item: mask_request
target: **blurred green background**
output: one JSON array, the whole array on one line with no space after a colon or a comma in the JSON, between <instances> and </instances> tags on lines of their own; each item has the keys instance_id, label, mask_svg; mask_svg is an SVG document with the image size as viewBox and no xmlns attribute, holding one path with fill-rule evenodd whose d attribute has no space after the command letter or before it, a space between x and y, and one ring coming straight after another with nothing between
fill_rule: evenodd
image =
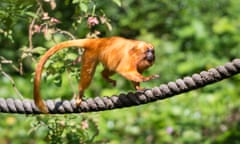
<instances>
[{"instance_id":1,"label":"blurred green background","mask_svg":"<svg viewBox=\"0 0 240 144\"><path fill-rule=\"evenodd\" d=\"M36 14L39 2L46 13L51 17L58 19L61 23L54 25L49 25L53 28L58 28L68 32L79 38L84 38L91 30L97 30L101 32L101 37L117 35L129 38L142 40L152 43L156 50L156 63L144 74L159 74L160 78L143 84L144 87L154 87L166 82L208 69L222 64L240 56L240 0L234 0L126 0L106 0L98 1L90 0L38 1L30 0L25 2L20 0L1 0L0 5L0 53L1 59L0 98L21 98L16 94L15 87L21 92L24 98L32 98L32 78L34 70L34 66L42 53L58 42L68 39L60 35L47 36L42 33L37 33L32 36L32 46L36 53L29 51L29 26L34 17L39 24L44 21ZM183 94L173 98L136 107L95 113L69 115L43 116L8 114L1 114L0 129L0 143L6 144L63 143L104 143L115 144L126 143L147 144L162 143L193 144L197 143L212 144L224 143L239 144L240 140L240 88L240 75L231 78L207 87ZM72 91L62 58L69 60L66 55L60 53L50 61L56 64L46 68L50 71L56 71L49 75L45 72L42 89L44 99L64 98L71 99ZM86 93L86 97L110 95L129 92L133 89L130 83L119 76L114 76L118 83L116 88L104 82L100 75L103 66L99 66L94 77L94 81ZM97 16L106 16L109 23L100 24L90 29L85 18L92 15ZM24 74L20 75L13 67L19 67L22 62ZM11 82L4 73L9 75L17 86L13 87ZM72 78L77 77L78 71L72 73ZM72 84L77 85L76 80ZM55 3L56 8L52 9Z\"/></svg>"}]
</instances>

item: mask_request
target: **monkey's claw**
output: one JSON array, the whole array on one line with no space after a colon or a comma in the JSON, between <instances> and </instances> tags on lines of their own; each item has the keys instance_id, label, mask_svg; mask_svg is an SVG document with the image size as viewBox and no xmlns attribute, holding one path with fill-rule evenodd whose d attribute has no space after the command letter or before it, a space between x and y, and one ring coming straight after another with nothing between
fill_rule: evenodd
<instances>
[{"instance_id":1,"label":"monkey's claw","mask_svg":"<svg viewBox=\"0 0 240 144\"><path fill-rule=\"evenodd\" d=\"M76 106L80 106L80 105L82 101L82 99L78 98L75 99L76 105Z\"/></svg>"},{"instance_id":2,"label":"monkey's claw","mask_svg":"<svg viewBox=\"0 0 240 144\"><path fill-rule=\"evenodd\" d=\"M145 81L143 82L151 80L161 77L159 75L150 75L152 76L145 77L143 81Z\"/></svg>"},{"instance_id":3,"label":"monkey's claw","mask_svg":"<svg viewBox=\"0 0 240 144\"><path fill-rule=\"evenodd\" d=\"M151 76L152 78L150 79L155 79L160 77L160 76L156 74L157 75L153 75Z\"/></svg>"},{"instance_id":4,"label":"monkey's claw","mask_svg":"<svg viewBox=\"0 0 240 144\"><path fill-rule=\"evenodd\" d=\"M140 92L144 91L146 89L144 87L136 86L136 88L135 89Z\"/></svg>"}]
</instances>

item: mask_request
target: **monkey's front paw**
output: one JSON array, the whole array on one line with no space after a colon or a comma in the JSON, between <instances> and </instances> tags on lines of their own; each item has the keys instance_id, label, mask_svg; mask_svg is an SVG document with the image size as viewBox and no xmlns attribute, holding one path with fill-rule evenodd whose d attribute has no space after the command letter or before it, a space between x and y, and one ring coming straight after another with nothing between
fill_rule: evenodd
<instances>
[{"instance_id":1,"label":"monkey's front paw","mask_svg":"<svg viewBox=\"0 0 240 144\"><path fill-rule=\"evenodd\" d=\"M161 77L159 75L152 75L148 77L145 77L143 81L145 81L143 82L151 80Z\"/></svg>"},{"instance_id":2,"label":"monkey's front paw","mask_svg":"<svg viewBox=\"0 0 240 144\"><path fill-rule=\"evenodd\" d=\"M157 75L153 75L152 74L151 79L155 79L160 77L160 76L156 74Z\"/></svg>"}]
</instances>

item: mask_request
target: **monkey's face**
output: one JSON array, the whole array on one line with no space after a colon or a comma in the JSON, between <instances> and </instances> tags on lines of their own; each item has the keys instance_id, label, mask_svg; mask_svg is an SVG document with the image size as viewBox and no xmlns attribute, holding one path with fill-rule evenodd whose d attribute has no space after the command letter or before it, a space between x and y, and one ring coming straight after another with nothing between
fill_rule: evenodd
<instances>
[{"instance_id":1,"label":"monkey's face","mask_svg":"<svg viewBox=\"0 0 240 144\"><path fill-rule=\"evenodd\" d=\"M155 59L155 52L153 46L149 44L150 45L146 45L143 49L142 47L142 54L141 54L142 56L137 64L138 71L141 72L148 68L154 63Z\"/></svg>"},{"instance_id":2,"label":"monkey's face","mask_svg":"<svg viewBox=\"0 0 240 144\"><path fill-rule=\"evenodd\" d=\"M145 53L145 55L144 59L150 63L153 63L155 60L155 53L153 48L148 48Z\"/></svg>"}]
</instances>

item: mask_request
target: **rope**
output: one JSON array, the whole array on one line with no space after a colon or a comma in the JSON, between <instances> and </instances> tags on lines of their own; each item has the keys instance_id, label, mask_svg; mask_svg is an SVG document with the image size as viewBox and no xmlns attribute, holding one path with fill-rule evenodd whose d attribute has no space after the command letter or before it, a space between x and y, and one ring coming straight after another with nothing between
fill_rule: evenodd
<instances>
[{"instance_id":1,"label":"rope","mask_svg":"<svg viewBox=\"0 0 240 144\"><path fill-rule=\"evenodd\" d=\"M156 87L140 92L138 91L134 93L130 92L126 94L121 94L118 96L113 96L109 97L109 96L102 97L90 98L82 102L80 106L76 107L74 99L70 101L66 100L49 100L45 101L45 103L52 114L77 113L90 112L108 110L127 107L139 105L144 104L171 97L191 90L203 87L209 84L217 82L230 77L236 74L240 73L240 59L236 59L231 62L226 63L224 66L219 66L215 68L212 68L207 71L203 71L198 74L193 74L190 78L190 76L185 77L182 79L178 79L174 82L170 82L166 84L162 84L158 87ZM35 114L40 114L40 112L32 100L26 99L21 100L17 99L10 98L6 99L0 98L0 112L5 113Z\"/></svg>"}]
</instances>

